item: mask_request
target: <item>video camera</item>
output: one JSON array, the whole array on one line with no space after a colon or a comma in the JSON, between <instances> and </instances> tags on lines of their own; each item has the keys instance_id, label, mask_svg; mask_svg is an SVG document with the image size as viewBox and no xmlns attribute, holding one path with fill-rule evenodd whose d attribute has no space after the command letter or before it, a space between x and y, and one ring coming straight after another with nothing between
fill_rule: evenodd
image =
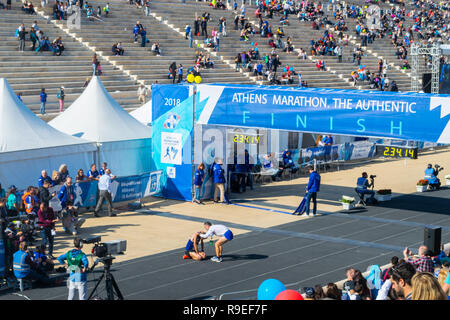
<instances>
[{"instance_id":1,"label":"video camera","mask_svg":"<svg viewBox=\"0 0 450 320\"><path fill-rule=\"evenodd\" d=\"M376 175L370 175L370 179L372 179L376 178Z\"/></svg>"},{"instance_id":2,"label":"video camera","mask_svg":"<svg viewBox=\"0 0 450 320\"><path fill-rule=\"evenodd\" d=\"M437 164L434 165L436 171L439 172L443 170L444 170L444 168Z\"/></svg>"},{"instance_id":3,"label":"video camera","mask_svg":"<svg viewBox=\"0 0 450 320\"><path fill-rule=\"evenodd\" d=\"M123 253L126 249L126 244L127 244L126 240L114 240L106 242L101 243L101 236L89 237L91 238L82 239L82 243L94 244L91 253L99 258L103 258L110 255Z\"/></svg>"}]
</instances>

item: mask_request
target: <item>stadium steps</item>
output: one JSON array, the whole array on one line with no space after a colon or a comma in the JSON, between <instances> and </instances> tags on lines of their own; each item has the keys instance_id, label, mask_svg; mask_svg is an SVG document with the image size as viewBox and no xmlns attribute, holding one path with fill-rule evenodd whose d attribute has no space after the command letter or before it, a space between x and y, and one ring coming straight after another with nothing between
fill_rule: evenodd
<instances>
[{"instance_id":1,"label":"stadium steps","mask_svg":"<svg viewBox=\"0 0 450 320\"><path fill-rule=\"evenodd\" d=\"M65 102L65 109L82 93L85 79L92 75L91 61L93 52L65 33L51 22L40 15L28 15L20 10L20 3L13 2L11 10L0 10L0 34L3 40L0 46L0 76L6 78L15 92L23 94L22 99L29 108L39 114L40 102L39 95L41 88L45 88L48 95L46 109L49 114L59 111L59 103L56 94L60 86L64 86L66 95ZM101 60L103 72L102 80L106 88L119 103L127 109L133 109L137 107L138 103L136 95L137 83L119 69L105 60ZM62 56L54 56L49 51L37 53L30 50L31 42L27 33L25 52L18 52L19 41L15 38L15 31L20 24L24 23L27 32L36 20L39 27L51 41L61 35L65 49Z\"/></svg>"},{"instance_id":2,"label":"stadium steps","mask_svg":"<svg viewBox=\"0 0 450 320\"><path fill-rule=\"evenodd\" d=\"M211 34L212 26L218 30L218 22L221 17L225 17L227 21L227 32L228 36L221 39L219 55L234 68L234 58L238 52L247 51L251 46L251 42L257 42L261 56L271 52L271 48L267 45L267 40L257 35L253 35L248 42L240 41L240 30L234 30L234 11L214 9L210 7L205 3L201 2L188 1L184 4L176 1L170 1L169 6L166 2L158 1L151 2L151 10L158 15L164 17L169 23L183 32L186 24L189 23L192 27L196 11L200 17L203 12L209 12L212 19L208 24L208 33ZM306 80L311 87L319 87L342 88L350 89L349 84L330 72L318 72L313 62L300 60L295 56L276 50L282 63L277 72L279 75L284 67L287 63L297 71L301 71L303 80ZM298 80L294 76L294 86L298 86ZM252 20L251 13L251 8L247 14ZM195 39L202 40L202 37L195 37ZM253 77L249 72L247 75ZM266 85L267 82L260 82Z\"/></svg>"},{"instance_id":3,"label":"stadium steps","mask_svg":"<svg viewBox=\"0 0 450 320\"><path fill-rule=\"evenodd\" d=\"M169 65L175 61L177 65L181 63L184 67L184 76L188 68L194 63L196 51L200 48L189 48L188 44L181 35L177 33L167 25L152 16L145 16L142 11L126 3L114 1L110 1L111 10L108 17L100 17L103 21L87 19L83 12L81 20L81 29L70 29L72 33L84 43L99 53L117 67L139 82L148 85L156 82L161 83L172 83L172 79L168 79ZM215 69L201 69L202 83L222 82L235 83L253 83L249 80L236 73L226 64L210 55L215 63ZM134 44L134 37L132 31L135 24L139 20L147 30L147 37L150 41L145 48L140 46L141 36L138 37L138 42ZM124 56L114 56L111 50L112 44L121 41L125 51ZM155 56L151 51L152 42L159 42L162 52L162 56ZM99 6L103 7L105 2L90 1L89 4L95 8ZM61 26L66 22L54 21ZM52 8L46 8L47 12Z\"/></svg>"}]
</instances>

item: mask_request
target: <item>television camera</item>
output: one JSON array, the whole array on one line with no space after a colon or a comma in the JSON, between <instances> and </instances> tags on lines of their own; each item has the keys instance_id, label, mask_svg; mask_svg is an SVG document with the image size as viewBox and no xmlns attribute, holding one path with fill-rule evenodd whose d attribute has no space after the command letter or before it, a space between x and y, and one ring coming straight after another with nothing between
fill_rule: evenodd
<instances>
[{"instance_id":1,"label":"television camera","mask_svg":"<svg viewBox=\"0 0 450 320\"><path fill-rule=\"evenodd\" d=\"M88 298L88 300L99 297L96 294L98 286L102 283L103 279L105 282L105 288L107 296L105 300L115 300L115 296L119 300L124 300L123 296L111 271L111 266L114 258L112 254L122 254L126 249L126 240L116 240L105 242L101 242L101 236L97 236L81 240L83 243L94 244L91 253L97 257L93 265L89 270L91 273L100 261L103 265L104 269L94 288Z\"/></svg>"}]
</instances>

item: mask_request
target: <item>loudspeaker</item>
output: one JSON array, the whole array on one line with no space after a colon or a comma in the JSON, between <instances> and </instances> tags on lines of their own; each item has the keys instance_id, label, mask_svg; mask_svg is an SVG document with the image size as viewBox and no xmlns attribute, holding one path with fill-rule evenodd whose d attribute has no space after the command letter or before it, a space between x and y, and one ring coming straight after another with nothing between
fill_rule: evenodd
<instances>
[{"instance_id":1,"label":"loudspeaker","mask_svg":"<svg viewBox=\"0 0 450 320\"><path fill-rule=\"evenodd\" d=\"M441 239L442 228L427 228L427 226L424 230L424 244L431 252L432 250L432 255L437 255L440 253Z\"/></svg>"},{"instance_id":2,"label":"loudspeaker","mask_svg":"<svg viewBox=\"0 0 450 320\"><path fill-rule=\"evenodd\" d=\"M424 93L431 93L431 82L432 74L430 73L424 73L422 76L422 89Z\"/></svg>"}]
</instances>

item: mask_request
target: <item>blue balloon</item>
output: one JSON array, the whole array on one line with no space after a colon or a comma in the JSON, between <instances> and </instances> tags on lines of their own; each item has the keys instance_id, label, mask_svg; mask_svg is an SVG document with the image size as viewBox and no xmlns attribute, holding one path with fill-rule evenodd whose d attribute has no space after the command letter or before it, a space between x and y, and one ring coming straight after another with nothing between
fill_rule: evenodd
<instances>
[{"instance_id":1,"label":"blue balloon","mask_svg":"<svg viewBox=\"0 0 450 320\"><path fill-rule=\"evenodd\" d=\"M288 70L293 71L293 67L289 67L291 68Z\"/></svg>"},{"instance_id":2,"label":"blue balloon","mask_svg":"<svg viewBox=\"0 0 450 320\"><path fill-rule=\"evenodd\" d=\"M253 43L252 41L251 46L254 46L254 42Z\"/></svg>"},{"instance_id":3,"label":"blue balloon","mask_svg":"<svg viewBox=\"0 0 450 320\"><path fill-rule=\"evenodd\" d=\"M285 73L287 70L285 66L283 70Z\"/></svg>"},{"instance_id":4,"label":"blue balloon","mask_svg":"<svg viewBox=\"0 0 450 320\"><path fill-rule=\"evenodd\" d=\"M281 292L285 290L286 290L286 288L283 284L283 283L276 279L268 279L264 281L263 281L259 287L258 290L257 295L257 299L260 300L275 300L276 296Z\"/></svg>"}]
</instances>

